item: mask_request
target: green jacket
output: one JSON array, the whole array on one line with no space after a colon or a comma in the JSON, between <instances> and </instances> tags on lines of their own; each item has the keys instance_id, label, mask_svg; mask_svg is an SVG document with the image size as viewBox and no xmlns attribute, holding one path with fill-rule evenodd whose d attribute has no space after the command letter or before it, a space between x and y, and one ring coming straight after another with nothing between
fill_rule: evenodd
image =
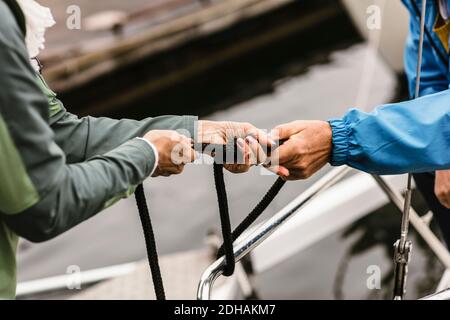
<instances>
[{"instance_id":1,"label":"green jacket","mask_svg":"<svg viewBox=\"0 0 450 320\"><path fill-rule=\"evenodd\" d=\"M90 117L80 118L67 112L62 104L40 76L35 73L29 62L23 36L13 15L4 2L0 0L0 298L14 298L16 282L16 265L15 254L19 236L37 242L44 241L60 234L94 215L120 198L130 195L136 185L140 184L151 172L155 164L155 156L151 147L144 141L135 138L153 129L184 129L187 135L194 137L195 116L163 116L140 121Z\"/></svg>"}]
</instances>

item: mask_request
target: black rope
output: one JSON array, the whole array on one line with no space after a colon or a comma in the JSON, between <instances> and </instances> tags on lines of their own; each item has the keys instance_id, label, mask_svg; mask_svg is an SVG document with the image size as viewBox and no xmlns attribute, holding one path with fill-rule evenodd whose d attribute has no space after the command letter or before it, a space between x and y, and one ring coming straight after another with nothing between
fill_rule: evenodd
<instances>
[{"instance_id":1,"label":"black rope","mask_svg":"<svg viewBox=\"0 0 450 320\"><path fill-rule=\"evenodd\" d=\"M136 188L135 195L141 222L144 233L145 243L154 286L155 293L157 300L165 300L165 293L160 269L158 256L156 243L153 229L148 209L145 195L143 185L141 184Z\"/></svg>"},{"instance_id":2,"label":"black rope","mask_svg":"<svg viewBox=\"0 0 450 320\"><path fill-rule=\"evenodd\" d=\"M286 182L279 177L262 199L250 213L236 228L232 233L231 226L226 189L223 174L223 164L218 164L214 161L214 176L218 201L223 240L224 242L218 251L218 257L225 256L226 265L223 274L225 276L230 276L234 273L235 267L235 261L233 243L243 232L249 228L264 211L276 196ZM165 296L163 283L159 265L156 243L149 213L142 184L136 188L135 195L142 225L144 232L145 241L149 263L154 284L155 293L158 300L164 300ZM443 63L448 66L447 58L439 49L435 43L428 29L425 27L425 33L431 45L436 52ZM415 2L412 1L413 10L420 18L420 11ZM237 154L235 143L234 146L234 159L236 163ZM223 146L223 155L226 154L227 146ZM204 149L207 145L203 143L202 148Z\"/></svg>"},{"instance_id":3,"label":"black rope","mask_svg":"<svg viewBox=\"0 0 450 320\"><path fill-rule=\"evenodd\" d=\"M236 228L232 233L231 229L231 225L226 191L223 172L223 164L214 163L214 176L218 201L223 240L224 242L218 251L218 257L225 256L225 260L226 264L223 273L224 276L230 276L234 273L235 267L235 258L234 254L233 243L243 232L249 228L264 211L276 196L286 182L279 177L262 199L249 214ZM143 229L148 258L154 284L155 293L158 300L165 300L165 293L159 264L155 238L142 184L140 184L136 190L135 195ZM439 49L435 43L428 29L425 27L425 33L431 45L436 52L443 63L448 66L447 58ZM415 2L411 1L413 9L420 18L420 11ZM234 157L235 163L237 158L236 147L234 144ZM225 155L227 147L223 145L224 153ZM202 148L208 146L203 143Z\"/></svg>"},{"instance_id":4,"label":"black rope","mask_svg":"<svg viewBox=\"0 0 450 320\"><path fill-rule=\"evenodd\" d=\"M234 273L235 267L235 260L233 246L233 242L231 226L228 204L227 196L224 179L223 170L223 165L221 164L214 163L213 167L214 169L214 176L218 201L220 218L221 222L222 234L224 243L223 245L225 249L225 257L226 265L223 272L223 276L230 276Z\"/></svg>"},{"instance_id":5,"label":"black rope","mask_svg":"<svg viewBox=\"0 0 450 320\"><path fill-rule=\"evenodd\" d=\"M250 213L236 228L232 233L232 240L233 242L246 230L256 221L273 200L277 195L286 182L284 179L278 178L268 191L263 198L255 207ZM219 249L217 255L218 258L224 255L226 251L225 247L223 244Z\"/></svg>"},{"instance_id":6,"label":"black rope","mask_svg":"<svg viewBox=\"0 0 450 320\"><path fill-rule=\"evenodd\" d=\"M243 232L249 228L264 211L276 196L286 182L279 177L262 199L249 214L236 228L232 233L226 189L223 171L223 164L219 164L214 161L213 169L221 223L222 234L224 242L218 251L218 257L225 256L225 267L223 273L224 276L230 276L234 274L235 268L235 258L234 254L233 243ZM153 229L146 201L143 185L141 183L136 189L135 196L143 229L147 254L153 281L155 293L157 300L165 300L165 293L159 263L156 243Z\"/></svg>"}]
</instances>

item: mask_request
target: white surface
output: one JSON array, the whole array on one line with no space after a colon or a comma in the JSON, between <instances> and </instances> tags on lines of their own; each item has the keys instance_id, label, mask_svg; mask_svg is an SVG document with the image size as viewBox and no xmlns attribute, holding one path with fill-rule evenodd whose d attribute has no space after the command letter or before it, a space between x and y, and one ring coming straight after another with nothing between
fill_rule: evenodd
<instances>
[{"instance_id":1,"label":"white surface","mask_svg":"<svg viewBox=\"0 0 450 320\"><path fill-rule=\"evenodd\" d=\"M369 41L379 41L379 51L391 68L397 72L403 71L403 50L409 27L409 13L400 0L342 0L355 25L363 37ZM375 5L379 8L381 13L381 28L372 30L368 28L367 23L368 19L373 14L372 11L367 12L370 5Z\"/></svg>"},{"instance_id":2,"label":"white surface","mask_svg":"<svg viewBox=\"0 0 450 320\"><path fill-rule=\"evenodd\" d=\"M437 287L436 292L439 292L445 290L445 289L450 287L450 269L446 269Z\"/></svg>"},{"instance_id":3,"label":"white surface","mask_svg":"<svg viewBox=\"0 0 450 320\"><path fill-rule=\"evenodd\" d=\"M72 283L73 274L65 274L67 275L62 275L19 283L17 286L16 295L18 297L40 293L63 289L67 288L69 283ZM136 270L138 263L127 263L119 265L96 269L82 272L79 275L79 279L82 284L87 284L121 276L128 274Z\"/></svg>"},{"instance_id":4,"label":"white surface","mask_svg":"<svg viewBox=\"0 0 450 320\"><path fill-rule=\"evenodd\" d=\"M288 223L283 225L268 239L255 249L252 256L256 272L263 272L311 245L355 221L387 203L388 199L370 175L363 173L358 173L335 185L318 196L306 207L295 214ZM406 176L387 176L386 178L399 190L405 187Z\"/></svg>"}]
</instances>

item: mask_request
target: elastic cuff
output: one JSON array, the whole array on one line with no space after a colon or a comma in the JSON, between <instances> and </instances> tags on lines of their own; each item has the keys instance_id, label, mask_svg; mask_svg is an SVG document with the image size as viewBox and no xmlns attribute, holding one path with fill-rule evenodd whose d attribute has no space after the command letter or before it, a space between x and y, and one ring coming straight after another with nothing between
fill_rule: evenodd
<instances>
[{"instance_id":1,"label":"elastic cuff","mask_svg":"<svg viewBox=\"0 0 450 320\"><path fill-rule=\"evenodd\" d=\"M330 164L334 166L346 165L349 151L348 138L348 129L345 123L342 119L330 119L328 121L332 129L332 140L333 148L331 157Z\"/></svg>"},{"instance_id":2,"label":"elastic cuff","mask_svg":"<svg viewBox=\"0 0 450 320\"><path fill-rule=\"evenodd\" d=\"M136 137L136 139L140 140L145 141L147 145L151 148L154 155L154 163L150 173L149 176L153 175L153 174L157 167L159 162L159 154L157 149L155 145L146 139L141 137Z\"/></svg>"}]
</instances>

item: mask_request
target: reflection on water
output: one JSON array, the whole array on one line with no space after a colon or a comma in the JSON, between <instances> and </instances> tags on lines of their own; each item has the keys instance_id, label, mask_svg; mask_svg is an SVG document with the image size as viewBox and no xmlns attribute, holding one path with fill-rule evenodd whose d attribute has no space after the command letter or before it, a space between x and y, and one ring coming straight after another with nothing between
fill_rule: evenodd
<instances>
[{"instance_id":1,"label":"reflection on water","mask_svg":"<svg viewBox=\"0 0 450 320\"><path fill-rule=\"evenodd\" d=\"M334 296L338 299L342 299L346 297L343 291L343 285L345 278L350 279L352 274L347 274L348 266L355 257L366 254L376 247L381 247L385 259L392 259L393 255L393 244L399 237L401 217L397 208L392 204L388 204L356 222L341 233L341 238L346 239L355 235L352 240L346 251L342 256L336 273L336 277L334 285ZM410 297L420 297L430 294L434 290L442 275L444 268L434 256L427 245L413 228L411 228L410 237L414 244L412 259L417 259L419 254L424 261L420 268L422 275L414 277L412 281L409 278L408 293ZM388 299L392 298L392 286L394 278L394 265L392 262L391 265L384 273L381 282L381 290L374 290L369 293L367 298L372 299ZM419 192L414 192L413 197L413 206L420 215L424 214L428 210L422 197ZM436 225L432 224L432 229L436 231ZM411 269L417 268L417 264L413 264Z\"/></svg>"}]
</instances>

